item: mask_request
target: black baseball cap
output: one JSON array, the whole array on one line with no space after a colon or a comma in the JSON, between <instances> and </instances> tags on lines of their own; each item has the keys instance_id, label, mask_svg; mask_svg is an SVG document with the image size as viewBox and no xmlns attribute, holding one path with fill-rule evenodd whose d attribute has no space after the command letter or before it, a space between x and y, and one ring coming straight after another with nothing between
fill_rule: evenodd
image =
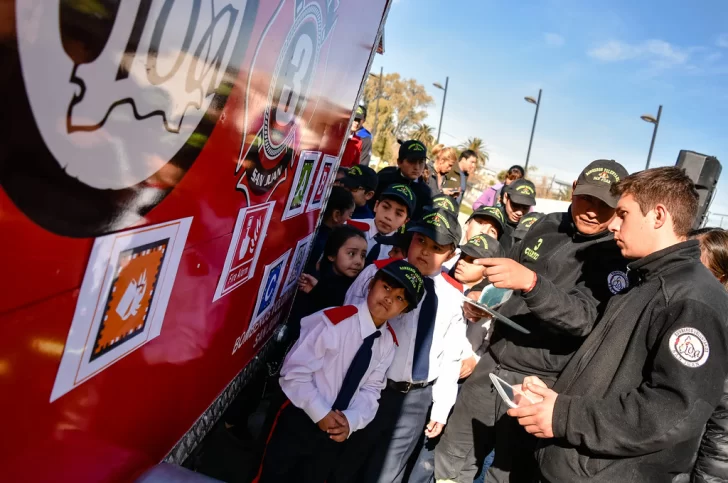
<instances>
[{"instance_id":1,"label":"black baseball cap","mask_svg":"<svg viewBox=\"0 0 728 483\"><path fill-rule=\"evenodd\" d=\"M502 210L497 207L485 206L481 206L473 212L467 220L466 223L476 217L483 218L487 218L494 222L494 224L499 234L499 238L504 234L505 216Z\"/></svg>"},{"instance_id":2,"label":"black baseball cap","mask_svg":"<svg viewBox=\"0 0 728 483\"><path fill-rule=\"evenodd\" d=\"M378 177L376 172L370 167L361 165L357 165L349 168L344 178L339 181L344 187L356 189L361 187L367 191L376 191L378 183Z\"/></svg>"},{"instance_id":3,"label":"black baseball cap","mask_svg":"<svg viewBox=\"0 0 728 483\"><path fill-rule=\"evenodd\" d=\"M355 110L354 117L355 120L359 120L366 119L367 114L367 110L365 106L358 105Z\"/></svg>"},{"instance_id":4,"label":"black baseball cap","mask_svg":"<svg viewBox=\"0 0 728 483\"><path fill-rule=\"evenodd\" d=\"M379 201L386 199L393 199L402 203L408 208L408 216L411 217L416 205L416 196L409 186L402 184L392 184L383 191L379 197Z\"/></svg>"},{"instance_id":5,"label":"black baseball cap","mask_svg":"<svg viewBox=\"0 0 728 483\"><path fill-rule=\"evenodd\" d=\"M378 236L377 242L383 245L388 245L400 248L403 252L407 253L412 238L412 234L408 232L408 228L412 226L413 222L409 222L402 226L391 235L387 236Z\"/></svg>"},{"instance_id":6,"label":"black baseball cap","mask_svg":"<svg viewBox=\"0 0 728 483\"><path fill-rule=\"evenodd\" d=\"M536 192L535 186L531 181L521 178L522 179L515 180L509 185L506 188L504 192L508 195L512 202L522 205L531 206L536 205L536 198L535 200Z\"/></svg>"},{"instance_id":7,"label":"black baseball cap","mask_svg":"<svg viewBox=\"0 0 728 483\"><path fill-rule=\"evenodd\" d=\"M504 250L498 241L487 235L483 234L478 234L468 240L466 244L460 246L461 253L476 258L500 258L504 256Z\"/></svg>"},{"instance_id":8,"label":"black baseball cap","mask_svg":"<svg viewBox=\"0 0 728 483\"><path fill-rule=\"evenodd\" d=\"M629 175L626 169L620 164L613 160L596 160L591 163L582 171L577 180L573 195L587 195L592 196L602 201L612 208L616 208L620 196L611 195L610 189L612 185L619 182Z\"/></svg>"},{"instance_id":9,"label":"black baseball cap","mask_svg":"<svg viewBox=\"0 0 728 483\"><path fill-rule=\"evenodd\" d=\"M405 295L411 308L417 307L424 295L424 281L421 272L415 266L404 260L396 260L384 266L381 270L401 284L405 291Z\"/></svg>"},{"instance_id":10,"label":"black baseball cap","mask_svg":"<svg viewBox=\"0 0 728 483\"><path fill-rule=\"evenodd\" d=\"M432 202L430 206L425 208L429 211L434 211L440 209L447 211L456 216L458 215L459 211L459 205L456 200L452 197L447 195L442 194L438 194L432 198Z\"/></svg>"},{"instance_id":11,"label":"black baseball cap","mask_svg":"<svg viewBox=\"0 0 728 483\"><path fill-rule=\"evenodd\" d=\"M408 231L423 234L440 245L447 245L452 244L457 246L462 238L462 233L460 225L456 216L445 210L440 209L425 214L421 220L411 226Z\"/></svg>"},{"instance_id":12,"label":"black baseball cap","mask_svg":"<svg viewBox=\"0 0 728 483\"><path fill-rule=\"evenodd\" d=\"M401 143L398 159L401 160L418 160L427 158L427 149L423 143L419 141L415 140L409 140Z\"/></svg>"},{"instance_id":13,"label":"black baseball cap","mask_svg":"<svg viewBox=\"0 0 728 483\"><path fill-rule=\"evenodd\" d=\"M526 234L534 223L545 215L541 213L534 212L526 214L522 217L512 235L515 239L519 240L524 238Z\"/></svg>"}]
</instances>

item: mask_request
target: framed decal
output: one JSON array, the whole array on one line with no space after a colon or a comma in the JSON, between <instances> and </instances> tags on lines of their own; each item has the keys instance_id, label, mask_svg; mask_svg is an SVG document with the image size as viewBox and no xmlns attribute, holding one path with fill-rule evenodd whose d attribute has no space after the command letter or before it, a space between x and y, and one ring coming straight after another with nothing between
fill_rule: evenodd
<instances>
[{"instance_id":1,"label":"framed decal","mask_svg":"<svg viewBox=\"0 0 728 483\"><path fill-rule=\"evenodd\" d=\"M213 303L231 292L246 282L253 276L272 214L275 202L270 202L264 204L243 208L239 211L223 269L213 298Z\"/></svg>"},{"instance_id":2,"label":"framed decal","mask_svg":"<svg viewBox=\"0 0 728 483\"><path fill-rule=\"evenodd\" d=\"M265 267L265 269L258 292L256 304L254 309L251 323L246 332L244 340L247 340L258 329L266 315L274 305L279 288L282 284L286 264L291 253L290 249L274 261Z\"/></svg>"},{"instance_id":3,"label":"framed decal","mask_svg":"<svg viewBox=\"0 0 728 483\"><path fill-rule=\"evenodd\" d=\"M302 151L300 155L295 173L283 215L282 220L288 219L298 215L304 212L306 202L310 193L317 164L321 156L321 152Z\"/></svg>"},{"instance_id":4,"label":"framed decal","mask_svg":"<svg viewBox=\"0 0 728 483\"><path fill-rule=\"evenodd\" d=\"M295 287L300 276L304 268L313 239L314 233L313 233L298 241L293 253L292 259L288 269L285 282L283 286L282 293L285 293Z\"/></svg>"},{"instance_id":5,"label":"framed decal","mask_svg":"<svg viewBox=\"0 0 728 483\"><path fill-rule=\"evenodd\" d=\"M325 193L338 159L337 157L329 155L324 155L322 165L319 171L311 200L310 200L306 211L308 212L316 210L321 208L323 204L323 200Z\"/></svg>"},{"instance_id":6,"label":"framed decal","mask_svg":"<svg viewBox=\"0 0 728 483\"><path fill-rule=\"evenodd\" d=\"M169 299L192 220L190 217L153 226L148 226L96 238L81 287L76 309L50 399L52 402L160 334Z\"/></svg>"}]
</instances>

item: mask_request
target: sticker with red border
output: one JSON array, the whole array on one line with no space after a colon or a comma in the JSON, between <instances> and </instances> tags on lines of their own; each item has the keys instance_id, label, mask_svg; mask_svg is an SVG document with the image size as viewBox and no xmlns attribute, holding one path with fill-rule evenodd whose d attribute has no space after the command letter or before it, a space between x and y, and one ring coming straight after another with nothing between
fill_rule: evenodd
<instances>
[{"instance_id":1,"label":"sticker with red border","mask_svg":"<svg viewBox=\"0 0 728 483\"><path fill-rule=\"evenodd\" d=\"M704 335L697 329L690 327L686 327L677 330L672 334L669 340L669 347L672 354L680 363L688 367L695 368L702 366L707 361L710 351L708 342Z\"/></svg>"},{"instance_id":2,"label":"sticker with red border","mask_svg":"<svg viewBox=\"0 0 728 483\"><path fill-rule=\"evenodd\" d=\"M287 292L295 287L300 276L303 271L312 243L314 235L313 232L304 238L298 241L293 253L293 257L288 269L285 282L283 286L282 293Z\"/></svg>"},{"instance_id":3,"label":"sticker with red border","mask_svg":"<svg viewBox=\"0 0 728 483\"><path fill-rule=\"evenodd\" d=\"M244 207L239 211L233 231L231 242L228 249L224 266L213 298L214 302L227 295L248 281L254 274L258 259L260 255L272 214L275 202L271 202L249 207Z\"/></svg>"},{"instance_id":4,"label":"sticker with red border","mask_svg":"<svg viewBox=\"0 0 728 483\"><path fill-rule=\"evenodd\" d=\"M192 221L191 217L99 237L94 243L81 287L76 308L50 399L54 401L159 335L182 254Z\"/></svg>"},{"instance_id":5,"label":"sticker with red border","mask_svg":"<svg viewBox=\"0 0 728 483\"><path fill-rule=\"evenodd\" d=\"M312 196L306 211L308 212L320 209L323 205L324 199L333 173L338 162L338 158L330 155L324 155L321 168L318 173Z\"/></svg>"}]
</instances>

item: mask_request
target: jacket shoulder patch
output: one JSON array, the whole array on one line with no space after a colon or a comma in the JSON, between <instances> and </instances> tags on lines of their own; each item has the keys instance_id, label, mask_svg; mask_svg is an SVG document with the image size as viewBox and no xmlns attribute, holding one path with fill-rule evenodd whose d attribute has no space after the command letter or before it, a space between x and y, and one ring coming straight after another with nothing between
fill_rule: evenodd
<instances>
[{"instance_id":1,"label":"jacket shoulder patch","mask_svg":"<svg viewBox=\"0 0 728 483\"><path fill-rule=\"evenodd\" d=\"M333 325L336 325L344 320L349 318L357 313L358 311L357 307L350 305L345 306L337 307L324 310L324 314L329 320Z\"/></svg>"},{"instance_id":2,"label":"jacket shoulder patch","mask_svg":"<svg viewBox=\"0 0 728 483\"><path fill-rule=\"evenodd\" d=\"M399 346L397 338L395 333L393 329L389 323L387 323L387 328L390 333L392 336L395 346Z\"/></svg>"},{"instance_id":3,"label":"jacket shoulder patch","mask_svg":"<svg viewBox=\"0 0 728 483\"><path fill-rule=\"evenodd\" d=\"M455 288L462 293L463 291L463 285L459 282L446 273L442 271L442 277L451 285Z\"/></svg>"},{"instance_id":4,"label":"jacket shoulder patch","mask_svg":"<svg viewBox=\"0 0 728 483\"><path fill-rule=\"evenodd\" d=\"M388 265L389 264L397 260L396 258L389 258L387 259L383 259L374 261L373 263L376 267L377 269L381 269Z\"/></svg>"},{"instance_id":5,"label":"jacket shoulder patch","mask_svg":"<svg viewBox=\"0 0 728 483\"><path fill-rule=\"evenodd\" d=\"M679 362L687 367L696 368L702 366L707 361L710 351L708 342L705 336L698 330L692 327L685 327L674 331L669 340L669 348L674 358Z\"/></svg>"},{"instance_id":6,"label":"jacket shoulder patch","mask_svg":"<svg viewBox=\"0 0 728 483\"><path fill-rule=\"evenodd\" d=\"M370 225L364 222L351 219L347 221L347 224L356 228L366 233L370 230Z\"/></svg>"}]
</instances>

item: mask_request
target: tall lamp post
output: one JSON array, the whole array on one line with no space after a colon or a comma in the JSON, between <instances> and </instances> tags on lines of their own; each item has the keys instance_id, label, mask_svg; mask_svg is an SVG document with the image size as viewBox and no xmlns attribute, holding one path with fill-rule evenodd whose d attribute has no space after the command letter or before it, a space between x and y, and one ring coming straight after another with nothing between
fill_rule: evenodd
<instances>
[{"instance_id":1,"label":"tall lamp post","mask_svg":"<svg viewBox=\"0 0 728 483\"><path fill-rule=\"evenodd\" d=\"M383 67L380 67L380 75L372 74L368 74L373 77L378 78L378 87L376 99L375 110L374 123L372 131L372 141L373 143L376 136L378 123L378 119L379 101L382 96Z\"/></svg>"},{"instance_id":2,"label":"tall lamp post","mask_svg":"<svg viewBox=\"0 0 728 483\"><path fill-rule=\"evenodd\" d=\"M540 106L542 93L542 89L539 89L538 98L534 99L533 97L529 96L523 97L527 102L535 105L536 107L535 112L529 144L526 161L524 168L524 176L527 174L530 157L530 154L537 121L538 114Z\"/></svg>"},{"instance_id":3,"label":"tall lamp post","mask_svg":"<svg viewBox=\"0 0 728 483\"><path fill-rule=\"evenodd\" d=\"M440 118L436 143L439 144L440 136L444 113L446 99L448 88L449 81L449 77L450 76L446 77L446 82L444 87L438 82L433 83L433 86L444 91Z\"/></svg>"},{"instance_id":4,"label":"tall lamp post","mask_svg":"<svg viewBox=\"0 0 728 483\"><path fill-rule=\"evenodd\" d=\"M649 167L653 150L657 132L659 125L661 116L662 108L661 104L658 109L657 117L656 118L650 115L642 115L641 118L643 121L648 122L654 124L654 128L649 151L648 155L645 169L649 169Z\"/></svg>"}]
</instances>

